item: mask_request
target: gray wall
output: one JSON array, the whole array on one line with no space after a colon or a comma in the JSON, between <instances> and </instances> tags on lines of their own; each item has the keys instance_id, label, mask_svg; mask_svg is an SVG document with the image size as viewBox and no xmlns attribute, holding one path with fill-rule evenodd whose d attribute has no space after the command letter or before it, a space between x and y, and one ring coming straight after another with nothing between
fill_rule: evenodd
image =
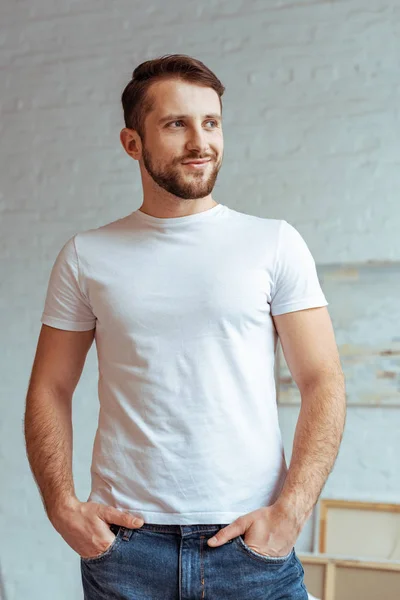
<instances>
[{"instance_id":1,"label":"gray wall","mask_svg":"<svg viewBox=\"0 0 400 600\"><path fill-rule=\"evenodd\" d=\"M2 358L0 380L2 418L0 422L1 526L0 549L7 599L69 600L82 597L78 557L48 522L26 459L22 425L26 390L40 326L40 318L50 269L61 246L76 232L95 227L131 212L141 204L141 186L137 165L123 152L118 133L123 126L120 95L137 63L167 53L183 52L198 57L217 73L227 88L224 99L225 162L213 195L216 200L245 213L288 220L303 234L318 263L400 259L400 213L397 192L400 176L398 167L400 4L397 0L300 1L234 0L147 2L91 0L56 2L3 0L0 7L2 87L0 111L1 132L0 259ZM396 501L400 491L398 461L400 416L398 408L353 408L349 411L346 435L336 468L325 489L324 496ZM89 492L89 467L98 411L95 349L93 345L74 398L74 474L78 495L83 501ZM279 409L288 457L297 415L295 406ZM311 549L311 531L308 523L299 541L298 550Z\"/></svg>"}]
</instances>

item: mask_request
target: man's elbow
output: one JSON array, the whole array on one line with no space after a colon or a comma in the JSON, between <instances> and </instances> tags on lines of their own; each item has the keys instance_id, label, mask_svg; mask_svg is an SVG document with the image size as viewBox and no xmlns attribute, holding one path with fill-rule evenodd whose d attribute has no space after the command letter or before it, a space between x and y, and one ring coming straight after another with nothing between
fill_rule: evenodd
<instances>
[{"instance_id":1,"label":"man's elbow","mask_svg":"<svg viewBox=\"0 0 400 600\"><path fill-rule=\"evenodd\" d=\"M301 380L296 383L300 392L302 397L311 392L315 392L318 390L327 390L335 392L336 397L345 399L345 395L346 391L345 386L345 377L342 368L340 364L335 364L329 368L325 368L317 370L301 378Z\"/></svg>"}]
</instances>

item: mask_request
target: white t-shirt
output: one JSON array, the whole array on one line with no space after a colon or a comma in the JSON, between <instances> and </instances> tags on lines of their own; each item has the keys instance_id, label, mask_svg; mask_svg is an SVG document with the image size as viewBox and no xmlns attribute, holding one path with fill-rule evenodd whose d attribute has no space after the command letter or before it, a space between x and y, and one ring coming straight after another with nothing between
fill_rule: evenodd
<instances>
[{"instance_id":1,"label":"white t-shirt","mask_svg":"<svg viewBox=\"0 0 400 600\"><path fill-rule=\"evenodd\" d=\"M138 210L109 224L74 235L61 249L52 268L41 322L55 328L77 331L94 329L99 369L98 388L100 411L91 464L91 492L88 499L143 517L146 523L173 524L227 524L247 513L275 502L282 487L287 471L277 413L274 365L277 336L271 316L328 304L320 286L313 257L301 235L289 222L244 214L219 203L206 211L178 218L156 218Z\"/></svg>"}]
</instances>

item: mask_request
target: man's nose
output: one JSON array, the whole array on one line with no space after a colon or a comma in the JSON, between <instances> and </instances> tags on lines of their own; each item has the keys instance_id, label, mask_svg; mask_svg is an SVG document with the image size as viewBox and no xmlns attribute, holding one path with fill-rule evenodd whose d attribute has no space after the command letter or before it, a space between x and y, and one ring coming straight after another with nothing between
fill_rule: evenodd
<instances>
[{"instance_id":1,"label":"man's nose","mask_svg":"<svg viewBox=\"0 0 400 600\"><path fill-rule=\"evenodd\" d=\"M202 129L196 128L191 128L186 146L190 150L196 150L199 152L205 152L208 148L208 144L205 133Z\"/></svg>"}]
</instances>

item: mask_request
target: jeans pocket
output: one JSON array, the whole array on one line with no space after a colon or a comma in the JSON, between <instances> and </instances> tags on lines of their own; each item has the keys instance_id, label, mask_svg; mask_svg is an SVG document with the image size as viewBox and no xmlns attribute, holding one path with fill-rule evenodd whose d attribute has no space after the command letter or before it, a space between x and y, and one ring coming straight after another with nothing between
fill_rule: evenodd
<instances>
[{"instance_id":1,"label":"jeans pocket","mask_svg":"<svg viewBox=\"0 0 400 600\"><path fill-rule=\"evenodd\" d=\"M110 546L104 551L100 554L93 557L80 557L83 562L87 563L91 563L99 561L109 557L118 545L121 539L121 537L124 527L118 525L112 524L109 529L116 535Z\"/></svg>"},{"instance_id":2,"label":"jeans pocket","mask_svg":"<svg viewBox=\"0 0 400 600\"><path fill-rule=\"evenodd\" d=\"M257 560L260 560L271 565L279 566L285 563L290 559L294 551L294 547L287 555L283 556L275 557L261 554L255 551L246 544L242 536L240 535L233 539L239 548L247 553L248 555Z\"/></svg>"}]
</instances>

